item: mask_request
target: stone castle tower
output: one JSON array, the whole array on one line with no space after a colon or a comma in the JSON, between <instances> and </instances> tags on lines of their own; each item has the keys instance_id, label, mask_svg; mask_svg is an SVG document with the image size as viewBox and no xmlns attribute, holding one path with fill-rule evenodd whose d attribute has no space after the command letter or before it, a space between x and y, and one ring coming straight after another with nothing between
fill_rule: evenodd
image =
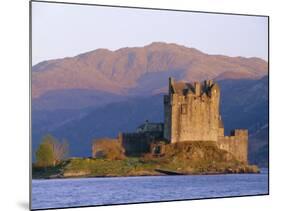
<instances>
[{"instance_id":1,"label":"stone castle tower","mask_svg":"<svg viewBox=\"0 0 281 211\"><path fill-rule=\"evenodd\" d=\"M173 143L181 141L218 141L218 136L224 136L224 132L222 120L220 114L220 90L218 84L214 83L210 80L206 81L202 84L197 81L193 84L182 82L183 81L176 82L171 78L169 78L169 94L164 96L164 137Z\"/></svg>"},{"instance_id":2,"label":"stone castle tower","mask_svg":"<svg viewBox=\"0 0 281 211\"><path fill-rule=\"evenodd\" d=\"M248 130L244 129L236 129L231 132L230 136L224 136L224 127L220 112L220 90L219 85L211 80L207 80L202 83L196 82L192 84L181 81L175 81L171 78L169 78L169 89L168 94L164 96L164 138L168 140L172 143L187 141L215 141L219 148L226 150L235 155L237 159L242 161L247 162L248 150Z\"/></svg>"}]
</instances>

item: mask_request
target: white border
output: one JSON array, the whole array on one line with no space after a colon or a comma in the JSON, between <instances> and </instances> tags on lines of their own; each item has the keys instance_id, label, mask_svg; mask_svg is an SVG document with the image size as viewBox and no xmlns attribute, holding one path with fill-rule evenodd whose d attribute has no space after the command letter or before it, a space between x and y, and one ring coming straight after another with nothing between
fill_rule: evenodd
<instances>
[{"instance_id":1,"label":"white border","mask_svg":"<svg viewBox=\"0 0 281 211\"><path fill-rule=\"evenodd\" d=\"M28 168L29 111L29 76L28 72L29 62L29 42L28 29L29 21L28 0L10 0L8 1L1 1L0 23L1 29L0 43L1 49L0 76L1 105L0 109L1 133L1 176L0 180L1 202L0 204L1 210L28 210ZM213 0L197 0L189 1L175 0L171 1L165 0L85 0L66 0L70 2L145 7L219 12L270 15L270 21L270 101L270 149L271 157L270 162L271 172L270 176L271 182L270 190L271 196L264 196L237 198L176 202L130 205L124 205L108 207L81 208L69 209L70 210L113 210L118 211L151 209L158 210L186 210L190 209L195 210L226 210L230 211L245 210L277 210L280 206L279 199L281 194L279 157L281 146L279 138L280 112L281 107L280 102L280 84L279 80L281 72L280 62L280 40L281 36L280 31L280 10L278 6L278 1L270 0L237 0L233 1Z\"/></svg>"}]
</instances>

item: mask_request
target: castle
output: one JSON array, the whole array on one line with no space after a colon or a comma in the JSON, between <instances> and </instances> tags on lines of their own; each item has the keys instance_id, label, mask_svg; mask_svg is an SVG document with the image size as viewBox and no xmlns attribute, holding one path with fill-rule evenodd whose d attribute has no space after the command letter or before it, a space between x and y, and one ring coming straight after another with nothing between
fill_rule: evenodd
<instances>
[{"instance_id":1,"label":"castle","mask_svg":"<svg viewBox=\"0 0 281 211\"><path fill-rule=\"evenodd\" d=\"M220 90L219 85L211 80L207 80L202 83L196 82L193 84L180 81L175 81L171 78L169 78L169 89L168 94L164 96L164 123L151 123L147 121L142 125L137 128L136 132L132 133L120 133L118 138L125 150L126 155L139 155L145 153L151 153L157 155L164 153L165 145L179 142L194 141L214 141L220 149L223 149L233 154L237 160L247 163L248 151L248 130L244 129L236 129L231 132L230 136L224 136L224 127L220 112Z\"/></svg>"}]
</instances>

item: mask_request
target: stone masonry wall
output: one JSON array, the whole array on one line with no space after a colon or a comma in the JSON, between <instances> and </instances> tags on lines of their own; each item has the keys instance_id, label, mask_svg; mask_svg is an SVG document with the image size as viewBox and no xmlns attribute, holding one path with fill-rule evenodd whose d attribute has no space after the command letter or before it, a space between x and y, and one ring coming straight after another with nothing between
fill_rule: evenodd
<instances>
[{"instance_id":1,"label":"stone masonry wall","mask_svg":"<svg viewBox=\"0 0 281 211\"><path fill-rule=\"evenodd\" d=\"M165 139L170 140L171 138L171 110L170 97L169 95L165 95L164 98L164 133L163 135Z\"/></svg>"},{"instance_id":2,"label":"stone masonry wall","mask_svg":"<svg viewBox=\"0 0 281 211\"><path fill-rule=\"evenodd\" d=\"M233 154L238 160L243 162L246 163L248 162L248 130L237 129L232 132L231 136L227 136L219 137L217 144L220 149L223 149Z\"/></svg>"},{"instance_id":3,"label":"stone masonry wall","mask_svg":"<svg viewBox=\"0 0 281 211\"><path fill-rule=\"evenodd\" d=\"M148 133L120 133L118 138L121 143L121 144L125 151L126 156L137 156L141 155L145 153L149 153L150 152L150 148L151 142L152 144L155 139L155 137L162 137L162 131L160 134L156 132L155 133L152 132Z\"/></svg>"}]
</instances>

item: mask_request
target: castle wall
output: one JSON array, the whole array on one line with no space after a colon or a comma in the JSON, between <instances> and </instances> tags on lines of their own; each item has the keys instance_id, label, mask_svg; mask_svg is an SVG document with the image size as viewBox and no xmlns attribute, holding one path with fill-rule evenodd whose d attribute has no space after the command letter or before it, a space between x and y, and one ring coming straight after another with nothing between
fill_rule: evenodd
<instances>
[{"instance_id":1,"label":"castle wall","mask_svg":"<svg viewBox=\"0 0 281 211\"><path fill-rule=\"evenodd\" d=\"M145 153L149 153L150 151L150 145L157 139L163 138L162 130L161 132L138 133L120 133L118 138L121 143L121 144L125 151L125 155L128 156L136 156L141 155Z\"/></svg>"},{"instance_id":2,"label":"castle wall","mask_svg":"<svg viewBox=\"0 0 281 211\"><path fill-rule=\"evenodd\" d=\"M171 113L171 128L170 126L171 134L171 143L178 142L179 140L180 131L179 130L179 115L180 117L179 108L178 96L177 94L173 94L172 96Z\"/></svg>"},{"instance_id":3,"label":"castle wall","mask_svg":"<svg viewBox=\"0 0 281 211\"><path fill-rule=\"evenodd\" d=\"M219 137L217 144L220 149L223 149L231 153L240 161L247 163L248 161L248 132L247 130L237 129L232 132L231 136L223 136Z\"/></svg>"},{"instance_id":4,"label":"castle wall","mask_svg":"<svg viewBox=\"0 0 281 211\"><path fill-rule=\"evenodd\" d=\"M171 110L170 97L169 95L165 95L164 98L164 133L163 135L165 139L170 140L171 138Z\"/></svg>"},{"instance_id":5,"label":"castle wall","mask_svg":"<svg viewBox=\"0 0 281 211\"><path fill-rule=\"evenodd\" d=\"M218 112L218 108L215 101L205 96L201 97L193 97L192 95L188 95L184 101L178 108L178 116L179 122L178 129L179 135L177 141L217 141L218 135L218 120L217 116Z\"/></svg>"}]
</instances>

